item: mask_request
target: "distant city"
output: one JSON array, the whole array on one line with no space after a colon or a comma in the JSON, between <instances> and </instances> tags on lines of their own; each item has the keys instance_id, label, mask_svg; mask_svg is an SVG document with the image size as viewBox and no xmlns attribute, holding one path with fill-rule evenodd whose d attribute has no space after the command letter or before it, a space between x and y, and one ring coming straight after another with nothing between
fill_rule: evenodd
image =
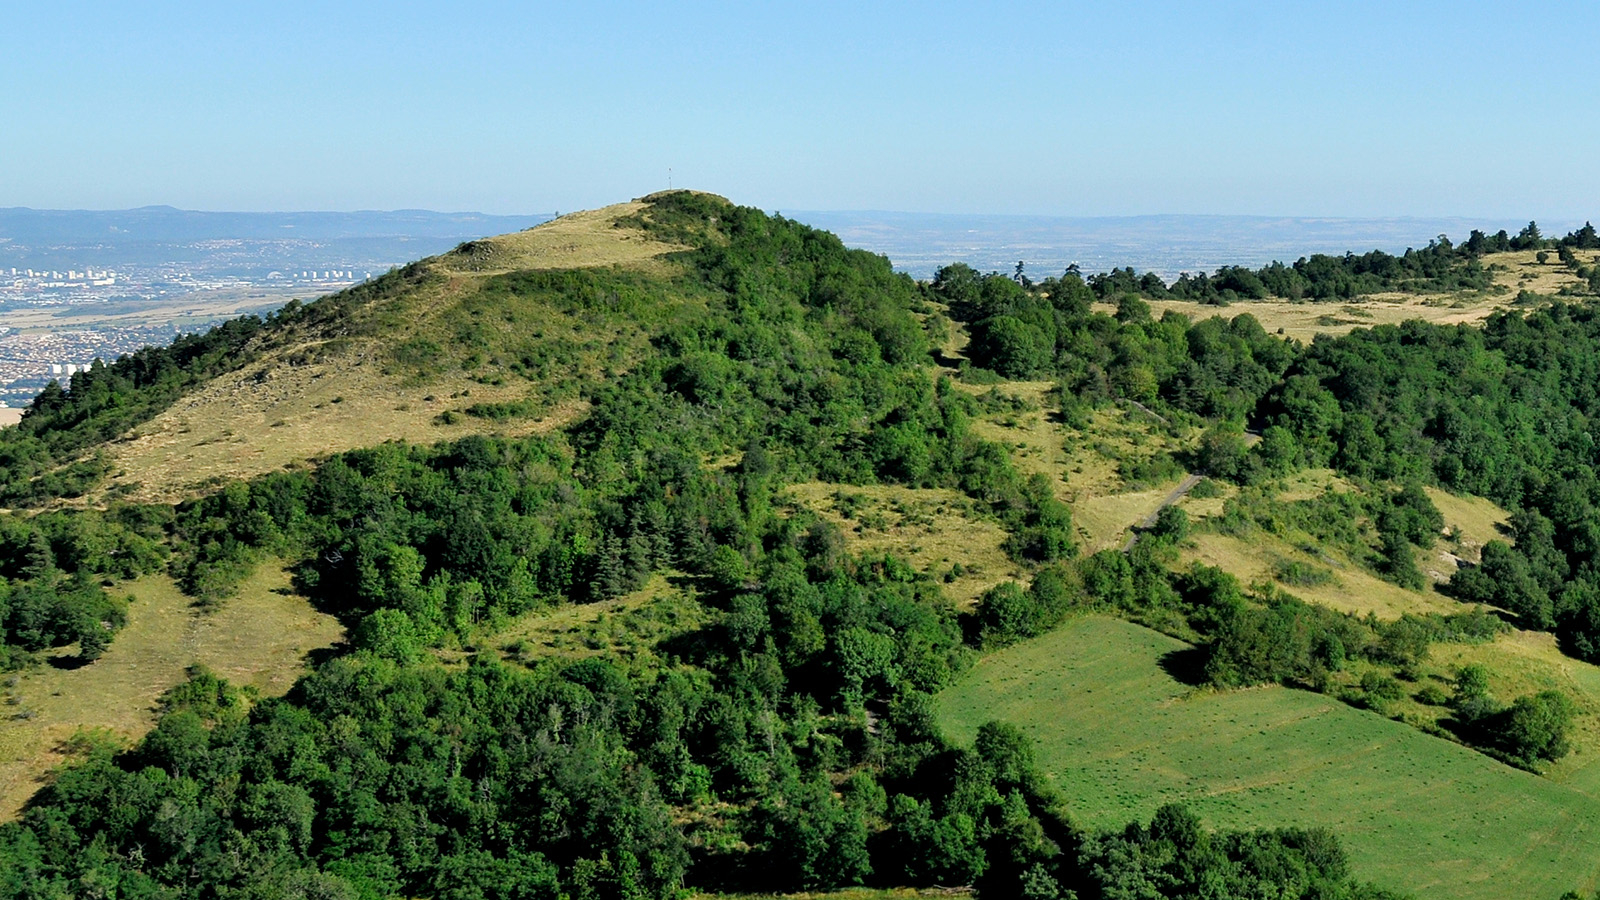
<instances>
[{"instance_id":1,"label":"distant city","mask_svg":"<svg viewBox=\"0 0 1600 900\"><path fill-rule=\"evenodd\" d=\"M0 407L26 405L52 378L64 381L99 358L108 362L146 346L164 344L180 333L206 329L232 314L275 308L295 296L309 298L346 288L372 277L372 270L349 268L286 271L274 270L259 274L231 274L205 271L202 267L135 266L119 270L89 267L46 270L12 266L0 271L0 320L14 323L0 326ZM236 298L241 296L258 300L241 310L237 303L218 303L216 315L205 314L205 297ZM162 303L167 300L194 303L198 310L179 310ZM70 320L52 327L58 318Z\"/></svg>"},{"instance_id":2,"label":"distant city","mask_svg":"<svg viewBox=\"0 0 1600 900\"><path fill-rule=\"evenodd\" d=\"M523 229L550 219L550 215L507 216L419 211L352 213L208 213L155 207L123 211L75 211L0 209L0 407L25 407L50 380L66 381L98 359L108 362L146 346L169 343L178 334L203 330L233 316L274 310L293 298L307 300L355 285L414 259L442 252L465 240Z\"/></svg>"}]
</instances>

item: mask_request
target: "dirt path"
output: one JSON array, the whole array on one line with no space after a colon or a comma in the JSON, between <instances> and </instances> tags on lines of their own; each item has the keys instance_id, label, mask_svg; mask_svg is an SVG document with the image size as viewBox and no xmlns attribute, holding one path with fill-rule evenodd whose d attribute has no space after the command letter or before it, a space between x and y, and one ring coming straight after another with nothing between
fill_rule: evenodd
<instances>
[{"instance_id":1,"label":"dirt path","mask_svg":"<svg viewBox=\"0 0 1600 900\"><path fill-rule=\"evenodd\" d=\"M1161 504L1138 524L1121 549L1125 553L1131 550L1136 544L1141 534L1141 529L1148 529L1153 527L1161 511L1179 501L1202 480L1203 476L1195 474L1188 474L1178 486L1163 500Z\"/></svg>"}]
</instances>

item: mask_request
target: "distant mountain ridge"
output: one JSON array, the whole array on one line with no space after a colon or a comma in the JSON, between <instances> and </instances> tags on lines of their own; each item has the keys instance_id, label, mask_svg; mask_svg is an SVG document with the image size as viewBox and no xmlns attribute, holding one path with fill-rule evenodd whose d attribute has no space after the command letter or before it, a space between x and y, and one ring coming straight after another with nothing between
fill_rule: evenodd
<instances>
[{"instance_id":1,"label":"distant mountain ridge","mask_svg":"<svg viewBox=\"0 0 1600 900\"><path fill-rule=\"evenodd\" d=\"M475 212L442 212L412 209L388 211L223 212L186 210L168 206L148 206L124 210L57 210L20 207L0 208L0 236L19 243L94 241L98 243L171 242L223 239L267 240L292 238L318 240L406 236L411 237L450 237L468 233L486 235L521 230L550 220L555 214L493 215Z\"/></svg>"},{"instance_id":2,"label":"distant mountain ridge","mask_svg":"<svg viewBox=\"0 0 1600 900\"><path fill-rule=\"evenodd\" d=\"M524 230L554 218L554 214L503 215L419 210L332 212L210 212L152 206L126 210L41 210L26 208L0 208L0 267L61 268L92 266L116 269L175 264L214 274L264 275L273 270L348 268L376 269L443 252L462 241Z\"/></svg>"}]
</instances>

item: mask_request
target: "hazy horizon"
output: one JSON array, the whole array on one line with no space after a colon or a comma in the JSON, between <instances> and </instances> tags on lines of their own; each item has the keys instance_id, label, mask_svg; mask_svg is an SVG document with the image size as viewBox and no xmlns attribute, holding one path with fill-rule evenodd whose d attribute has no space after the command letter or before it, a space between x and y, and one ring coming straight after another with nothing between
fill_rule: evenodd
<instances>
[{"instance_id":1,"label":"hazy horizon","mask_svg":"<svg viewBox=\"0 0 1600 900\"><path fill-rule=\"evenodd\" d=\"M938 267L958 260L984 270L1010 271L1021 260L1036 277L1058 273L1075 263L1088 273L1127 265L1172 279L1184 271L1210 271L1224 265L1260 266L1275 260L1291 262L1304 255L1382 250L1394 253L1425 245L1441 234L1462 241L1472 229L1518 231L1528 220L1518 218L1401 216L1383 217L1280 216L1212 214L1154 214L1123 216L1051 216L1014 214L924 213L888 210L789 210L784 215L837 234L847 245L886 255L897 269L921 278L931 276ZM199 211L159 205L126 210L46 210L17 207L0 209L0 266L109 265L189 260L215 266L222 260L200 245L205 241L242 240L263 247L221 268L225 271L280 268L306 258L330 260L310 268L383 267L442 252L459 241L519 230L547 221L555 212L511 215L409 209L392 211ZM1559 234L1580 226L1580 220L1549 219L1540 223L1546 233Z\"/></svg>"}]
</instances>

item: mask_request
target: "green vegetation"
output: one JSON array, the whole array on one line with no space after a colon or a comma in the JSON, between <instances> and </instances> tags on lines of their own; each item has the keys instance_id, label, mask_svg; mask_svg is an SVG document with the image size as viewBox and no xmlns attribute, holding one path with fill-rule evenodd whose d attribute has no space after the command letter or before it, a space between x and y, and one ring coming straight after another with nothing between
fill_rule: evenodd
<instances>
[{"instance_id":1,"label":"green vegetation","mask_svg":"<svg viewBox=\"0 0 1600 900\"><path fill-rule=\"evenodd\" d=\"M161 569L167 557L163 528L170 518L170 510L118 506L104 512L90 511L53 512L26 519L14 516L0 517L0 661L0 667L11 670L27 663L30 653L77 644L81 662L97 660L126 619L126 601L105 589L102 579L127 579Z\"/></svg>"},{"instance_id":2,"label":"green vegetation","mask_svg":"<svg viewBox=\"0 0 1600 900\"><path fill-rule=\"evenodd\" d=\"M1583 305L1496 316L1483 332L1407 323L1304 346L1269 335L1254 318L1153 318L1144 297L1348 296L1354 291L1480 289L1482 242L1196 276L1167 287L1128 272L1031 282L950 266L923 286L825 233L706 195L678 192L651 196L614 225L671 253L646 265L532 266L537 249L480 241L362 288L90 372L0 439L6 497L52 510L0 517L5 639L13 666L74 644L90 666L125 616L111 584L164 568L202 609L223 611L261 565L286 561L297 588L350 635L285 696L260 699L203 670L165 695L154 729L131 748L93 740L0 836L0 895L669 898L688 888L718 892L956 885L1003 897L1239 896L1382 897L1351 874L1409 888L1473 890L1517 855L1516 887L1594 886L1575 856L1595 826L1588 800L1495 760L1537 770L1569 751L1576 708L1561 692L1506 690L1501 704L1474 669L1442 677L1432 648L1488 641L1507 627L1484 608L1382 620L1342 614L1179 558L1205 536L1269 533L1297 548L1269 573L1289 588L1333 583L1331 552L1412 592L1427 585L1417 554L1433 546L1445 523L1429 489L1481 492L1510 507L1513 545L1490 542L1453 592L1561 633L1575 653L1600 629L1600 589L1579 590L1600 566L1588 425L1600 318ZM212 486L174 506L62 507L105 469L98 450L199 384L285 346L337 355L353 337L393 384L469 383L426 418L489 432L434 444L395 440ZM1108 818L1084 784L1051 782L1072 739L1051 731L1041 749L1004 720L1044 727L968 668L1062 646L1085 629L1109 629L1111 667L1079 682L1101 693L1096 748L1165 728L1220 758L1171 760L1196 810L1145 802L1180 796L1136 779L1123 788L1139 798ZM1113 403L1140 417L1104 477L1151 491L1126 552L1079 553L1056 420L1075 430L1069 453L1100 453L1095 427ZM944 593L974 562L868 537L925 524L933 503L993 532L975 607L964 613ZM1288 772L1277 791L1326 793L1310 806L1216 802L1230 746L1270 721ZM1162 662L1204 690L1179 703L1132 627L1080 614L1109 612L1183 638ZM1449 838L1462 787L1485 784L1513 811ZM1159 498L1191 472L1222 509L1201 521ZM1326 465L1344 489L1278 500L1272 483ZM1419 880L1381 828L1415 837L1440 865ZM1393 771L1450 784L1413 811ZM559 402L585 411L547 434L525 427ZM1391 755L1383 778L1348 761L1375 742ZM948 361L952 320L971 335L954 378ZM1485 751L1477 753L1372 715L1375 710ZM349 409L365 399L344 384L325 402ZM935 716L937 692L958 736L947 739ZM1527 843L1532 832L1557 835L1556 850ZM1233 720L1184 717L1220 705Z\"/></svg>"},{"instance_id":3,"label":"green vegetation","mask_svg":"<svg viewBox=\"0 0 1600 900\"><path fill-rule=\"evenodd\" d=\"M1514 237L1503 230L1492 236L1476 230L1459 246L1442 236L1421 249L1409 249L1399 256L1376 250L1363 254L1348 253L1343 256L1317 254L1300 258L1291 266L1276 261L1258 270L1226 265L1213 273L1184 273L1170 286L1152 272L1140 276L1130 267L1090 276L1086 282L1101 301L1131 304L1139 298L1176 299L1221 306L1234 302L1276 297L1293 301L1341 301L1384 292L1439 293L1489 289L1491 274L1479 263L1483 255L1518 250L1540 250L1542 265L1545 247L1559 249L1562 263L1580 269L1572 249L1594 249L1594 227L1587 225L1557 241L1543 238L1536 224L1532 222ZM1579 275L1592 283L1600 283L1586 268Z\"/></svg>"},{"instance_id":4,"label":"green vegetation","mask_svg":"<svg viewBox=\"0 0 1600 900\"><path fill-rule=\"evenodd\" d=\"M1100 829L1152 815L1163 804L1180 799L1207 820L1223 827L1255 827L1287 821L1330 828L1344 840L1354 872L1425 897L1553 897L1576 885L1591 891L1600 881L1600 863L1590 849L1600 828L1600 801L1389 720L1312 693L1267 687L1248 691L1195 691L1168 672L1191 677L1188 645L1116 618L1080 617L1047 636L988 656L936 699L939 716L955 737L970 739L980 724L994 718L1013 723L1034 740L1040 770L1050 776L1075 820Z\"/></svg>"},{"instance_id":5,"label":"green vegetation","mask_svg":"<svg viewBox=\"0 0 1600 900\"><path fill-rule=\"evenodd\" d=\"M674 324L639 368L592 391L593 413L564 440L471 438L431 449L397 444L337 455L319 465L237 483L179 507L169 529L182 584L203 601L219 604L267 553L297 558L300 587L351 626L353 650L324 663L285 698L250 704L207 675L171 696L155 729L129 752L100 748L63 773L0 838L16 891L109 886L128 896L240 890L351 896L573 894L604 897L673 896L685 879L709 887L835 886L906 873L905 855L927 852L909 803L967 818L980 844L966 855L1002 893L1026 873L1036 888L1079 878L1054 802L1006 749L958 751L918 724L919 698L941 686L967 659L953 612L933 581L892 558L851 560L834 530L814 518L775 515L772 497L788 477L960 486L1009 525L1018 557L1048 560L1072 554L1069 518L1049 489L1017 475L1002 451L964 433L969 398L932 382L918 367L926 345L910 310L918 290L875 256L847 251L831 236L706 199L676 194L656 204L665 222L717 228L690 259L691 288L719 299ZM482 628L549 604L620 596L668 566L691 574L711 620L623 667L602 657L510 667L493 654L472 653L463 668L432 661L426 649L463 644ZM949 767L964 773L959 804L937 788ZM1028 863L1017 870L983 865L988 855ZM729 470L703 463L732 452L740 461Z\"/></svg>"}]
</instances>

